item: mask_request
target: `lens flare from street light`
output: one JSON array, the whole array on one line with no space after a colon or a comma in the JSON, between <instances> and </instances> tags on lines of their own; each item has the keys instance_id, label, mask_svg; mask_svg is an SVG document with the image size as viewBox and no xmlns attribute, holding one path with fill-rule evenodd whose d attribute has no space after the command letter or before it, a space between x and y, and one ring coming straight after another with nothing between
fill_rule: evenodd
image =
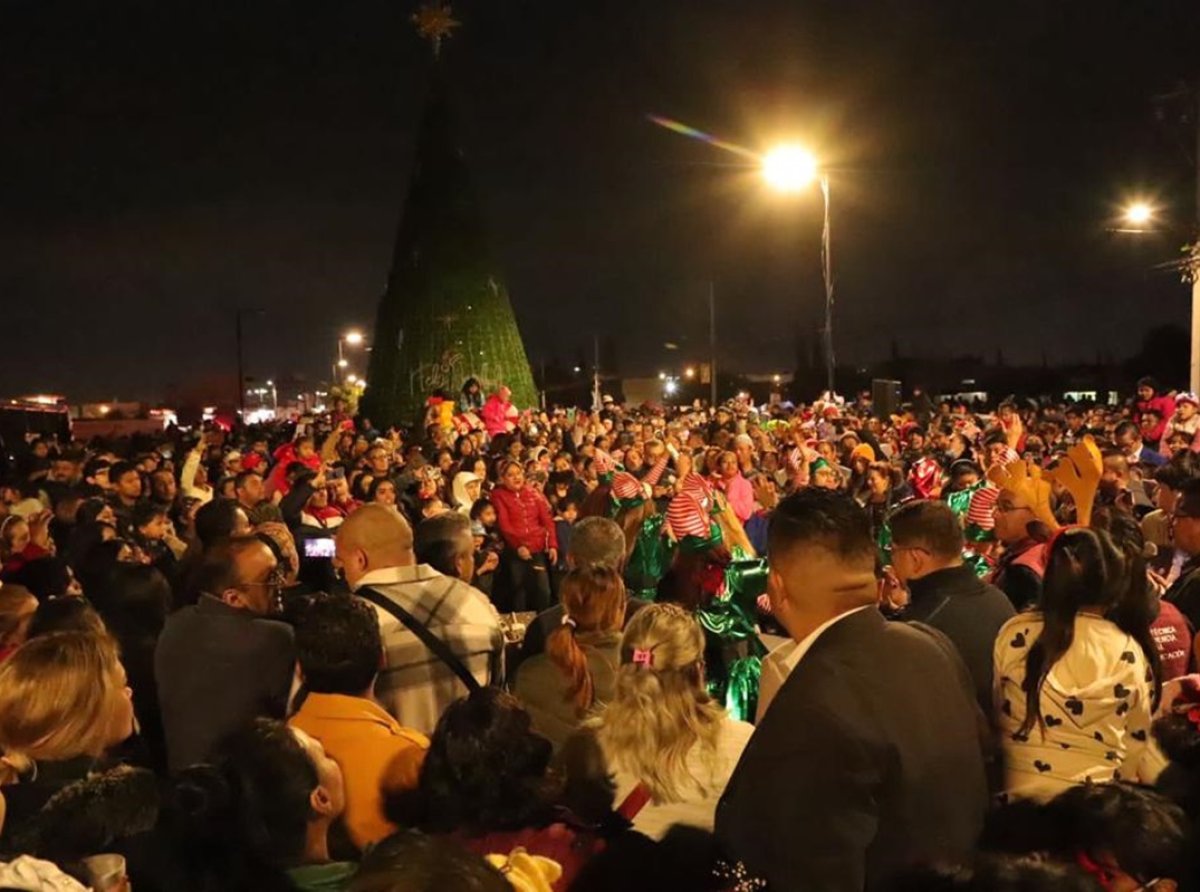
<instances>
[{"instance_id":1,"label":"lens flare from street light","mask_svg":"<svg viewBox=\"0 0 1200 892\"><path fill-rule=\"evenodd\" d=\"M355 346L361 345L364 339L363 333L354 330L346 333L343 337L344 340L348 345Z\"/></svg>"},{"instance_id":2,"label":"lens flare from street light","mask_svg":"<svg viewBox=\"0 0 1200 892\"><path fill-rule=\"evenodd\" d=\"M782 192L796 192L806 188L817 178L818 166L815 157L809 152L801 147L793 145L784 145L774 148L764 156L762 169L764 178L773 189Z\"/></svg>"},{"instance_id":3,"label":"lens flare from street light","mask_svg":"<svg viewBox=\"0 0 1200 892\"><path fill-rule=\"evenodd\" d=\"M352 374L346 376L346 381L351 384L354 384L358 380L356 375Z\"/></svg>"},{"instance_id":4,"label":"lens flare from street light","mask_svg":"<svg viewBox=\"0 0 1200 892\"><path fill-rule=\"evenodd\" d=\"M1127 223L1135 225L1144 225L1150 222L1154 214L1154 209L1146 202L1139 201L1131 204L1125 209L1124 218Z\"/></svg>"},{"instance_id":5,"label":"lens flare from street light","mask_svg":"<svg viewBox=\"0 0 1200 892\"><path fill-rule=\"evenodd\" d=\"M345 359L341 359L337 362L339 368L345 368L349 366L349 361Z\"/></svg>"},{"instance_id":6,"label":"lens flare from street light","mask_svg":"<svg viewBox=\"0 0 1200 892\"><path fill-rule=\"evenodd\" d=\"M666 395L670 396L675 394L677 390L677 383L673 378L666 381L664 387L664 391Z\"/></svg>"},{"instance_id":7,"label":"lens flare from street light","mask_svg":"<svg viewBox=\"0 0 1200 892\"><path fill-rule=\"evenodd\" d=\"M689 379L694 378L695 374L695 369L692 367L687 367L685 370L685 376Z\"/></svg>"}]
</instances>

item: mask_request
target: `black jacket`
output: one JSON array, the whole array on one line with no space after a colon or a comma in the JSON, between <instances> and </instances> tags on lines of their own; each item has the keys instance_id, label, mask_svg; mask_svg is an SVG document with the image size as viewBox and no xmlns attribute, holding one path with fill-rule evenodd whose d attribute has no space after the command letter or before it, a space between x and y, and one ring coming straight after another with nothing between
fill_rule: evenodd
<instances>
[{"instance_id":1,"label":"black jacket","mask_svg":"<svg viewBox=\"0 0 1200 892\"><path fill-rule=\"evenodd\" d=\"M970 679L952 645L937 631L916 624L888 623L874 607L847 616L817 638L779 691L741 757L716 811L716 833L731 858L743 861L751 874L764 878L772 889L860 892L882 888L899 870L915 862L961 859L973 850L988 804L983 755L983 737Z\"/></svg>"},{"instance_id":2,"label":"black jacket","mask_svg":"<svg viewBox=\"0 0 1200 892\"><path fill-rule=\"evenodd\" d=\"M970 567L961 565L940 570L909 582L910 603L902 619L927 624L939 630L955 645L973 680L976 697L985 715L992 716L993 645L1000 627L1016 613L1005 592L979 579Z\"/></svg>"},{"instance_id":3,"label":"black jacket","mask_svg":"<svg viewBox=\"0 0 1200 892\"><path fill-rule=\"evenodd\" d=\"M1031 548L1038 547L1038 543L1028 540L1026 542L1006 551L1000 560L993 578L994 584L1006 594L1016 611L1021 611L1029 608L1036 604L1040 598L1042 586L1042 577L1025 565L1016 563L1017 559Z\"/></svg>"},{"instance_id":4,"label":"black jacket","mask_svg":"<svg viewBox=\"0 0 1200 892\"><path fill-rule=\"evenodd\" d=\"M175 771L206 759L216 744L257 715L283 719L294 673L294 642L292 626L231 607L209 595L202 595L196 605L183 608L170 616L156 646L155 673L170 770Z\"/></svg>"},{"instance_id":5,"label":"black jacket","mask_svg":"<svg viewBox=\"0 0 1200 892\"><path fill-rule=\"evenodd\" d=\"M141 848L138 844L156 824L159 801L158 782L152 773L126 766L106 767L87 756L66 761L38 763L36 775L4 789L8 809L0 844L5 853L28 853L68 867L88 856L100 853L117 853L132 857Z\"/></svg>"}]
</instances>

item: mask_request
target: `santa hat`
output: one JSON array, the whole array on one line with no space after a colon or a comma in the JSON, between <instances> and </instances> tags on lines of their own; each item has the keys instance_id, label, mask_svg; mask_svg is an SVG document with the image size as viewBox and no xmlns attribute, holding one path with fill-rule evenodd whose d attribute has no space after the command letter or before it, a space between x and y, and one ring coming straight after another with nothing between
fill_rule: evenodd
<instances>
[{"instance_id":1,"label":"santa hat","mask_svg":"<svg viewBox=\"0 0 1200 892\"><path fill-rule=\"evenodd\" d=\"M708 539L710 535L710 521L706 510L693 496L686 492L681 492L672 499L667 508L667 525L672 536L678 541L688 537L699 539Z\"/></svg>"}]
</instances>

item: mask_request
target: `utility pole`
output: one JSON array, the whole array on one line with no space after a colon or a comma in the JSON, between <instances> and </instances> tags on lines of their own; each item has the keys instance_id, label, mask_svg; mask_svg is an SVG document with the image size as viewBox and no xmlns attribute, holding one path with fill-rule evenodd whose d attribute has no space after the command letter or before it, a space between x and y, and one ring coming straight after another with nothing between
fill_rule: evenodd
<instances>
[{"instance_id":1,"label":"utility pole","mask_svg":"<svg viewBox=\"0 0 1200 892\"><path fill-rule=\"evenodd\" d=\"M238 392L236 404L241 414L245 414L245 384L243 338L243 318L248 315L262 315L264 311L258 308L236 308L235 313L235 332L236 336Z\"/></svg>"},{"instance_id":2,"label":"utility pole","mask_svg":"<svg viewBox=\"0 0 1200 892\"><path fill-rule=\"evenodd\" d=\"M598 334L594 336L594 363L593 386L593 411L599 412L602 407L601 376L600 371L600 338Z\"/></svg>"},{"instance_id":3,"label":"utility pole","mask_svg":"<svg viewBox=\"0 0 1200 892\"><path fill-rule=\"evenodd\" d=\"M1194 124L1196 128L1195 162L1196 166L1196 204L1192 240L1193 247L1190 255L1184 262L1191 262L1189 267L1192 287L1190 367L1189 382L1189 390L1193 393L1200 393L1200 263L1196 263L1200 258L1200 226L1200 80L1194 86L1192 95Z\"/></svg>"},{"instance_id":4,"label":"utility pole","mask_svg":"<svg viewBox=\"0 0 1200 892\"><path fill-rule=\"evenodd\" d=\"M710 408L714 413L717 406L718 394L717 371L717 346L716 323L715 285L712 279L708 281L708 292L710 332L710 370L711 376L710 381L711 385L710 394Z\"/></svg>"},{"instance_id":5,"label":"utility pole","mask_svg":"<svg viewBox=\"0 0 1200 892\"><path fill-rule=\"evenodd\" d=\"M243 332L242 323L243 311L239 308L236 312L236 339L237 361L237 386L238 390L237 394L239 413L243 417L245 413L245 383L243 353Z\"/></svg>"}]
</instances>

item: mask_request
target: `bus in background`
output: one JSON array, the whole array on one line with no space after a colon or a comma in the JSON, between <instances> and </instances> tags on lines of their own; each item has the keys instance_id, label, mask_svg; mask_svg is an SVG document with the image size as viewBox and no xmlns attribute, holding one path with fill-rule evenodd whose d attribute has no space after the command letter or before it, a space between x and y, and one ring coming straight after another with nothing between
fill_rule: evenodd
<instances>
[{"instance_id":1,"label":"bus in background","mask_svg":"<svg viewBox=\"0 0 1200 892\"><path fill-rule=\"evenodd\" d=\"M0 400L0 469L6 477L18 454L24 450L25 444L38 437L55 440L63 445L71 441L71 419L65 398L57 395L38 394L31 396Z\"/></svg>"}]
</instances>

